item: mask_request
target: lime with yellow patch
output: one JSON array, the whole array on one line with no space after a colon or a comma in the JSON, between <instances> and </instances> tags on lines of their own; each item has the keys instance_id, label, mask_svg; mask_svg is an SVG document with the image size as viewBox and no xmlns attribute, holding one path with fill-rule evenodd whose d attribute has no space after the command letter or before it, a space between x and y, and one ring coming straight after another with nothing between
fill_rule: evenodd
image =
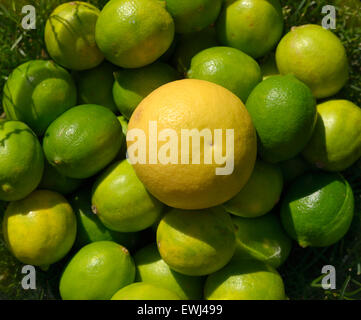
<instances>
[{"instance_id":1,"label":"lime with yellow patch","mask_svg":"<svg viewBox=\"0 0 361 320\"><path fill-rule=\"evenodd\" d=\"M22 200L11 202L6 209L3 221L3 231L4 239L8 247L14 256L23 263L38 266L45 268L63 258L70 250L75 240L76 234L76 218L71 207L65 198L61 195L52 191L44 190L36 190Z\"/></svg>"},{"instance_id":2,"label":"lime with yellow patch","mask_svg":"<svg viewBox=\"0 0 361 320\"><path fill-rule=\"evenodd\" d=\"M12 201L19 200L25 197L38 187L43 174L44 166L44 158L42 149L37 137L31 129L25 124L19 121L0 121L0 200L7 201Z\"/></svg>"},{"instance_id":3,"label":"lime with yellow patch","mask_svg":"<svg viewBox=\"0 0 361 320\"><path fill-rule=\"evenodd\" d=\"M111 0L105 5L100 14L96 24L95 36L97 44L107 59L114 64L124 68L138 68L152 63L164 54L170 46L174 37L174 20L165 8L165 4L161 1L137 0Z\"/></svg>"},{"instance_id":4,"label":"lime with yellow patch","mask_svg":"<svg viewBox=\"0 0 361 320\"><path fill-rule=\"evenodd\" d=\"M69 69L78 70L84 70L93 68L100 64L103 60L104 56L97 46L95 39L95 26L100 12L98 8L88 3L80 1L72 1L60 5L51 13L46 23L44 34L46 47L51 57L59 64Z\"/></svg>"}]
</instances>

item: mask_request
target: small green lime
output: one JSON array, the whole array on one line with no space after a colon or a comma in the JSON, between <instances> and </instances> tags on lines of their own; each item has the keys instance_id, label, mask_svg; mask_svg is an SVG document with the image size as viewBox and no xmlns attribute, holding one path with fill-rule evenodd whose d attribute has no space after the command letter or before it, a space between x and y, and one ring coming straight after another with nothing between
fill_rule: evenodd
<instances>
[{"instance_id":1,"label":"small green lime","mask_svg":"<svg viewBox=\"0 0 361 320\"><path fill-rule=\"evenodd\" d=\"M168 289L176 294L183 299L198 300L202 299L203 293L203 287L204 281L203 277L193 277L184 275L171 270L161 257L155 243L153 243L139 250L134 256L137 271L136 276L136 281L144 282Z\"/></svg>"},{"instance_id":2,"label":"small green lime","mask_svg":"<svg viewBox=\"0 0 361 320\"><path fill-rule=\"evenodd\" d=\"M115 73L115 80L113 88L113 95L116 106L123 116L129 119L137 106L146 96L159 87L169 82L179 79L179 75L175 69L165 63L157 62L142 68L132 69L124 69L120 70Z\"/></svg>"},{"instance_id":3,"label":"small green lime","mask_svg":"<svg viewBox=\"0 0 361 320\"><path fill-rule=\"evenodd\" d=\"M135 273L135 268L133 260L126 248L112 241L99 241L87 245L78 251L66 267L61 277L59 289L62 300L108 300L120 289L130 284L134 281Z\"/></svg>"},{"instance_id":4,"label":"small green lime","mask_svg":"<svg viewBox=\"0 0 361 320\"><path fill-rule=\"evenodd\" d=\"M303 150L311 137L316 121L317 116L316 109L316 102L310 89L303 83L291 75L283 76L278 75L268 78L257 85L250 95L246 103L246 107L250 114L258 135L259 153L263 160L274 163L288 160L294 157Z\"/></svg>"},{"instance_id":5,"label":"small green lime","mask_svg":"<svg viewBox=\"0 0 361 320\"><path fill-rule=\"evenodd\" d=\"M232 217L233 222L236 227L236 236L237 244L235 253L232 259L256 259L264 262L276 268L283 264L289 255L293 243L286 233L281 224L279 217L272 212L260 217L253 219L237 217Z\"/></svg>"},{"instance_id":6,"label":"small green lime","mask_svg":"<svg viewBox=\"0 0 361 320\"><path fill-rule=\"evenodd\" d=\"M208 277L206 281L204 291L205 299L210 300L285 300L285 294L283 280L277 271L272 267L260 261L254 260L232 260L227 266Z\"/></svg>"},{"instance_id":7,"label":"small green lime","mask_svg":"<svg viewBox=\"0 0 361 320\"><path fill-rule=\"evenodd\" d=\"M329 171L343 171L349 167L361 157L361 110L358 106L347 100L331 100L317 105L318 117L314 132L308 144L302 153L305 159L310 163L321 169Z\"/></svg>"},{"instance_id":8,"label":"small green lime","mask_svg":"<svg viewBox=\"0 0 361 320\"><path fill-rule=\"evenodd\" d=\"M281 211L281 217L283 225L289 235L303 247L311 246L316 247L322 247L329 246L337 242L345 235L349 228L353 217L354 209L354 201L353 192L349 184L340 174L319 172L312 172L304 175L295 180L287 191L282 202Z\"/></svg>"},{"instance_id":9,"label":"small green lime","mask_svg":"<svg viewBox=\"0 0 361 320\"><path fill-rule=\"evenodd\" d=\"M246 184L237 195L222 205L226 211L235 215L248 218L252 218L264 215L270 211L276 204L280 198L283 186L283 177L280 168L276 165L257 160L251 176Z\"/></svg>"},{"instance_id":10,"label":"small green lime","mask_svg":"<svg viewBox=\"0 0 361 320\"><path fill-rule=\"evenodd\" d=\"M181 298L175 293L165 288L161 287L151 284L143 282L136 282L125 287L121 289L115 293L111 300L181 300Z\"/></svg>"},{"instance_id":11,"label":"small green lime","mask_svg":"<svg viewBox=\"0 0 361 320\"><path fill-rule=\"evenodd\" d=\"M70 74L64 69L51 61L39 60L31 60L15 68L9 76L4 86L3 105L8 120L17 120L25 122L37 135L43 135L49 124L64 112L70 108L76 105L77 96L76 87Z\"/></svg>"},{"instance_id":12,"label":"small green lime","mask_svg":"<svg viewBox=\"0 0 361 320\"><path fill-rule=\"evenodd\" d=\"M234 48L226 47L214 47L203 50L192 58L191 66L187 74L188 78L204 80L216 83L228 89L235 94L245 103L249 95L256 85L262 80L260 67L254 59L241 51Z\"/></svg>"}]
</instances>

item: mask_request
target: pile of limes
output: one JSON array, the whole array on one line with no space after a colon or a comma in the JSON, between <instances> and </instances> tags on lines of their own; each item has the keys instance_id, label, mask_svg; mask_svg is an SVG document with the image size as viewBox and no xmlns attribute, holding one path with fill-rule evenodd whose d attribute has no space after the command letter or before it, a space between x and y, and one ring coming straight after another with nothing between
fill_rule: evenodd
<instances>
[{"instance_id":1,"label":"pile of limes","mask_svg":"<svg viewBox=\"0 0 361 320\"><path fill-rule=\"evenodd\" d=\"M62 259L67 262L59 279L59 291L62 299L111 299L115 300L172 299L285 299L287 291L277 268L285 262L295 241L301 247L325 247L336 243L348 232L354 213L353 190L340 172L353 165L361 156L361 109L350 101L331 99L348 81L348 62L343 44L332 32L317 25L295 26L285 35L282 10L279 0L183 0L110 0L101 11L87 2L74 1L61 4L49 15L45 28L45 44L51 60L31 60L19 66L9 75L4 88L3 103L6 119L0 121L0 200L7 202L2 224L4 240L12 254L22 263L37 266L44 270Z\"/></svg>"}]
</instances>

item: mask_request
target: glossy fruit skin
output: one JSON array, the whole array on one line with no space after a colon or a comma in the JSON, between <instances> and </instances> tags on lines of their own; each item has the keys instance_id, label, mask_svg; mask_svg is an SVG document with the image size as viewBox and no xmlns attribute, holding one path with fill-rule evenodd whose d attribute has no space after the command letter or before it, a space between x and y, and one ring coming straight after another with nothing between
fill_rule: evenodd
<instances>
[{"instance_id":1,"label":"glossy fruit skin","mask_svg":"<svg viewBox=\"0 0 361 320\"><path fill-rule=\"evenodd\" d=\"M302 81L311 88L313 94L317 99L329 97L337 93L346 83L348 79L349 68L345 49L339 39L332 32L317 25L310 24L292 28L290 32L283 37L278 45L276 52L276 60L278 68L281 74L292 74Z\"/></svg>"},{"instance_id":2,"label":"glossy fruit skin","mask_svg":"<svg viewBox=\"0 0 361 320\"><path fill-rule=\"evenodd\" d=\"M236 1L226 1L216 25L218 38L222 45L233 47L240 50L254 58L259 58L264 56L274 48L277 44L282 35L283 29L283 21L282 8L278 0L238 0Z\"/></svg>"},{"instance_id":3,"label":"glossy fruit skin","mask_svg":"<svg viewBox=\"0 0 361 320\"><path fill-rule=\"evenodd\" d=\"M163 287L172 291L183 299L190 300L202 300L204 279L203 277L186 276L170 269L161 257L157 249L157 245L154 243L149 245L148 245L135 253L134 258L136 266L136 281L149 283L154 285Z\"/></svg>"},{"instance_id":4,"label":"glossy fruit skin","mask_svg":"<svg viewBox=\"0 0 361 320\"><path fill-rule=\"evenodd\" d=\"M304 84L291 75L285 76L274 76L267 79L258 84L249 97L246 104L247 109L251 115L253 123L257 132L260 158L268 162L275 163L287 160L292 158L302 151L311 137L316 121L317 116L316 109L316 102L309 88Z\"/></svg>"},{"instance_id":5,"label":"glossy fruit skin","mask_svg":"<svg viewBox=\"0 0 361 320\"><path fill-rule=\"evenodd\" d=\"M281 215L282 223L289 236L298 242L300 246L324 247L332 245L341 239L346 233L351 223L354 212L354 201L353 192L349 184L340 174L319 172L311 172L295 180L288 189L282 202L281 211Z\"/></svg>"},{"instance_id":6,"label":"glossy fruit skin","mask_svg":"<svg viewBox=\"0 0 361 320\"><path fill-rule=\"evenodd\" d=\"M90 177L96 174L112 161L120 150L122 142L122 131L121 126L116 116L108 109L99 105L87 104L74 107L63 114L52 123L48 128L45 134L43 142L43 147L45 155L50 164L54 166L60 173L68 177L81 179Z\"/></svg>"},{"instance_id":7,"label":"glossy fruit skin","mask_svg":"<svg viewBox=\"0 0 361 320\"><path fill-rule=\"evenodd\" d=\"M182 74L186 74L191 64L191 59L198 53L205 49L213 47L218 45L215 29L214 27L209 27L201 31L189 34L184 34L180 35L178 40L176 44L174 53L171 59L171 64Z\"/></svg>"},{"instance_id":8,"label":"glossy fruit skin","mask_svg":"<svg viewBox=\"0 0 361 320\"><path fill-rule=\"evenodd\" d=\"M105 61L103 63L96 67L92 69L80 72L74 72L74 78L75 78L78 91L78 104L95 104L100 105L106 107L112 111L113 113L118 114L118 110L115 104L113 97L112 90L114 82L114 73L118 68L111 64Z\"/></svg>"},{"instance_id":9,"label":"glossy fruit skin","mask_svg":"<svg viewBox=\"0 0 361 320\"><path fill-rule=\"evenodd\" d=\"M210 274L222 268L229 262L233 255L235 250L235 230L230 216L220 207L203 210L184 210L174 209L169 212L163 217L158 226L157 233L157 244L159 252L163 260L168 264L170 268L182 274L193 276L200 276Z\"/></svg>"},{"instance_id":10,"label":"glossy fruit skin","mask_svg":"<svg viewBox=\"0 0 361 320\"><path fill-rule=\"evenodd\" d=\"M227 266L215 273L214 273L207 278L204 290L205 300L284 300L285 296L283 280L277 271L272 267L260 261L254 260L232 260Z\"/></svg>"},{"instance_id":11,"label":"glossy fruit skin","mask_svg":"<svg viewBox=\"0 0 361 320\"><path fill-rule=\"evenodd\" d=\"M125 287L121 289L115 293L111 300L182 300L177 294L165 288L161 287L151 284L143 282L136 282Z\"/></svg>"},{"instance_id":12,"label":"glossy fruit skin","mask_svg":"<svg viewBox=\"0 0 361 320\"><path fill-rule=\"evenodd\" d=\"M22 200L11 202L8 206L5 213L3 221L3 229L4 239L8 247L15 257L23 263L47 268L51 264L55 263L64 257L70 250L74 242L76 234L76 219L72 208L63 196L57 193L46 190L36 190Z\"/></svg>"},{"instance_id":13,"label":"glossy fruit skin","mask_svg":"<svg viewBox=\"0 0 361 320\"><path fill-rule=\"evenodd\" d=\"M76 70L84 70L93 68L100 64L104 58L103 54L96 45L94 33L95 31L95 25L100 12L96 7L88 3L79 1L72 1L58 6L50 15L46 23L44 35L46 47L51 57L59 64L69 69Z\"/></svg>"},{"instance_id":14,"label":"glossy fruit skin","mask_svg":"<svg viewBox=\"0 0 361 320\"><path fill-rule=\"evenodd\" d=\"M18 120L25 123L39 136L43 135L49 124L64 112L75 105L77 97L76 88L73 80L70 74L64 69L52 61L38 60L31 60L19 66L13 70L5 84L4 89L3 102L4 110L8 120Z\"/></svg>"},{"instance_id":15,"label":"glossy fruit skin","mask_svg":"<svg viewBox=\"0 0 361 320\"><path fill-rule=\"evenodd\" d=\"M80 248L93 242L102 241L113 241L125 247L131 251L135 248L138 242L138 239L141 235L137 233L122 233L113 231L105 227L96 215L92 212L91 203L91 191L87 188L83 188L72 194L69 201L75 213L77 220L77 231L76 246Z\"/></svg>"},{"instance_id":16,"label":"glossy fruit skin","mask_svg":"<svg viewBox=\"0 0 361 320\"><path fill-rule=\"evenodd\" d=\"M120 70L115 73L115 80L112 91L116 106L122 115L129 120L133 112L140 102L150 93L162 85L179 79L180 77L177 71L167 64L160 62L156 62L152 64L141 68L133 69L124 69Z\"/></svg>"},{"instance_id":17,"label":"glossy fruit skin","mask_svg":"<svg viewBox=\"0 0 361 320\"><path fill-rule=\"evenodd\" d=\"M95 35L97 44L107 59L114 64L124 68L138 68L152 63L165 53L172 43L174 36L174 23L172 17L164 8L165 4L160 1L136 0L112 0L105 5L97 21ZM129 8L131 8L131 14L129 14Z\"/></svg>"},{"instance_id":18,"label":"glossy fruit skin","mask_svg":"<svg viewBox=\"0 0 361 320\"><path fill-rule=\"evenodd\" d=\"M42 177L44 165L44 158L41 146L33 131L25 124L19 121L0 121L0 200L7 201L13 201L22 199L32 192L38 185Z\"/></svg>"},{"instance_id":19,"label":"glossy fruit skin","mask_svg":"<svg viewBox=\"0 0 361 320\"><path fill-rule=\"evenodd\" d=\"M314 132L308 144L302 154L307 161L318 168L328 171L343 171L349 167L361 157L361 110L358 106L347 100L332 100L322 103L317 106L318 116Z\"/></svg>"},{"instance_id":20,"label":"glossy fruit skin","mask_svg":"<svg viewBox=\"0 0 361 320\"><path fill-rule=\"evenodd\" d=\"M283 187L283 177L280 168L276 165L257 160L253 171L250 178L246 184L237 195L222 205L226 211L235 215L247 218L253 218L261 216L269 212L276 204L279 201Z\"/></svg>"},{"instance_id":21,"label":"glossy fruit skin","mask_svg":"<svg viewBox=\"0 0 361 320\"><path fill-rule=\"evenodd\" d=\"M175 31L182 34L187 33L191 33L200 31L215 22L220 12L223 0L185 0L181 1L175 0L166 0L166 8L174 18L175 26Z\"/></svg>"},{"instance_id":22,"label":"glossy fruit skin","mask_svg":"<svg viewBox=\"0 0 361 320\"><path fill-rule=\"evenodd\" d=\"M277 268L285 262L290 253L292 245L292 240L286 233L281 224L279 217L274 212L270 212L264 216L252 219L232 216L233 223L236 227L236 239L237 243L235 253L232 259L236 259L243 260L254 259L265 262L275 268Z\"/></svg>"},{"instance_id":23,"label":"glossy fruit skin","mask_svg":"<svg viewBox=\"0 0 361 320\"><path fill-rule=\"evenodd\" d=\"M240 191L250 176L256 159L256 134L250 116L239 98L228 90L216 84L203 80L185 79L166 84L152 92L138 105L129 122L127 135L128 155L138 176L150 193L168 206L185 209L202 209L218 205L228 200ZM182 137L182 130L188 130L197 129L199 133L205 128L209 130L213 138L216 129L222 129L222 138L226 138L226 129L233 130L234 139L229 135L230 141L234 140L234 162L233 171L228 171L224 175L216 174L223 165L218 165L214 160L209 164L204 162L204 148L201 148L199 165L190 158L188 164L181 160L182 153L187 156L186 152L182 151L182 142L178 143L178 161L164 164L156 159L155 164L138 162L134 153L137 146L129 132L142 130L148 140L150 121L156 121L159 133L164 129L171 129L175 131L178 137ZM166 147L164 143L157 142L157 158L161 150ZM216 145L210 144L213 150L220 148L221 143L214 139ZM146 154L156 154L146 145ZM223 150L227 151L224 143L222 142ZM227 188L222 187L227 184Z\"/></svg>"},{"instance_id":24,"label":"glossy fruit skin","mask_svg":"<svg viewBox=\"0 0 361 320\"><path fill-rule=\"evenodd\" d=\"M59 173L56 168L55 168L48 163L48 161L44 161L44 171L40 182L38 188L41 189L49 190L60 193L60 194L65 195L69 194L73 192L81 186L84 181L81 179L76 179L65 176Z\"/></svg>"},{"instance_id":25,"label":"glossy fruit skin","mask_svg":"<svg viewBox=\"0 0 361 320\"><path fill-rule=\"evenodd\" d=\"M135 268L133 260L126 248L112 241L99 241L87 245L78 251L66 267L61 277L59 289L62 300L108 300L120 289L130 284L134 281L135 273Z\"/></svg>"},{"instance_id":26,"label":"glossy fruit skin","mask_svg":"<svg viewBox=\"0 0 361 320\"><path fill-rule=\"evenodd\" d=\"M103 173L98 177L93 187L92 196L92 207L93 211L99 218L106 227L112 230L120 232L134 232L146 229L152 225L157 220L161 213L163 208L163 204L150 195L136 175L127 159L113 164Z\"/></svg>"},{"instance_id":27,"label":"glossy fruit skin","mask_svg":"<svg viewBox=\"0 0 361 320\"><path fill-rule=\"evenodd\" d=\"M190 70L187 73L187 77L193 79L200 79L216 83L226 88L235 94L245 103L249 95L254 88L261 80L261 71L259 65L255 60L238 49L226 47L213 47L202 51L192 58Z\"/></svg>"}]
</instances>

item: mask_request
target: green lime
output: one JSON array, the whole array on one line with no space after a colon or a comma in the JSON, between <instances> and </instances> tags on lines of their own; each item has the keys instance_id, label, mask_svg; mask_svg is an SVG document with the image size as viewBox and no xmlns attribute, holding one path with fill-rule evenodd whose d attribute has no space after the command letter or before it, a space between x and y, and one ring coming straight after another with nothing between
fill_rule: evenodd
<instances>
[{"instance_id":1,"label":"green lime","mask_svg":"<svg viewBox=\"0 0 361 320\"><path fill-rule=\"evenodd\" d=\"M44 161L44 171L38 188L43 189L54 191L64 195L66 195L73 192L80 187L83 182L83 179L76 179L65 176L59 172L58 172L56 168L50 165L48 161Z\"/></svg>"},{"instance_id":2,"label":"green lime","mask_svg":"<svg viewBox=\"0 0 361 320\"><path fill-rule=\"evenodd\" d=\"M209 276L206 281L204 291L205 299L210 300L285 300L285 294L283 280L277 271L272 267L260 261L254 260L232 260L226 267Z\"/></svg>"},{"instance_id":3,"label":"green lime","mask_svg":"<svg viewBox=\"0 0 361 320\"><path fill-rule=\"evenodd\" d=\"M251 176L246 184L237 195L222 205L226 211L235 215L248 218L252 218L264 215L270 211L278 202L280 198L283 186L283 177L280 168L276 165L257 160Z\"/></svg>"},{"instance_id":4,"label":"green lime","mask_svg":"<svg viewBox=\"0 0 361 320\"><path fill-rule=\"evenodd\" d=\"M119 290L110 300L181 300L179 296L175 293L165 288L161 287L151 284L143 282L136 282L125 287Z\"/></svg>"},{"instance_id":5,"label":"green lime","mask_svg":"<svg viewBox=\"0 0 361 320\"><path fill-rule=\"evenodd\" d=\"M120 123L116 116L109 109L97 105L89 104L75 107L67 111L54 121L47 129L43 142L44 152L49 162L62 174L72 178L87 178L96 174L112 161L120 150L123 139L123 135Z\"/></svg>"},{"instance_id":6,"label":"green lime","mask_svg":"<svg viewBox=\"0 0 361 320\"><path fill-rule=\"evenodd\" d=\"M174 19L175 25L175 31L178 33L190 33L199 31L205 28L215 22L220 12L222 5L222 0L185 0L181 1L177 0L166 0L166 9L170 12Z\"/></svg>"},{"instance_id":7,"label":"green lime","mask_svg":"<svg viewBox=\"0 0 361 320\"><path fill-rule=\"evenodd\" d=\"M142 68L132 69L124 69L120 70L115 73L115 80L113 88L113 95L116 106L123 116L129 119L137 106L146 96L159 87L169 82L179 79L179 75L177 71L165 63L157 62Z\"/></svg>"},{"instance_id":8,"label":"green lime","mask_svg":"<svg viewBox=\"0 0 361 320\"><path fill-rule=\"evenodd\" d=\"M311 137L316 121L316 103L311 91L308 87L292 75L282 76L271 76L257 85L250 95L247 101L246 106L250 114L258 135L259 151L260 156L266 161L275 163L291 159L303 150Z\"/></svg>"},{"instance_id":9,"label":"green lime","mask_svg":"<svg viewBox=\"0 0 361 320\"><path fill-rule=\"evenodd\" d=\"M216 25L219 40L224 45L236 48L255 58L262 57L272 50L277 44L283 33L283 19L282 8L278 0L227 0Z\"/></svg>"},{"instance_id":10,"label":"green lime","mask_svg":"<svg viewBox=\"0 0 361 320\"><path fill-rule=\"evenodd\" d=\"M309 24L297 27L293 27L290 32L285 35L280 42L277 48L276 55L277 66L281 74L293 74L311 88L313 95L317 98L325 98L336 94L346 83L348 79L348 63L345 49L340 40L330 31L318 25Z\"/></svg>"},{"instance_id":11,"label":"green lime","mask_svg":"<svg viewBox=\"0 0 361 320\"><path fill-rule=\"evenodd\" d=\"M3 231L4 239L8 247L15 257L23 263L42 267L45 269L50 265L62 259L70 250L75 240L76 234L76 219L72 208L63 196L52 191L44 190L36 190L22 200L11 202L8 206L5 213L3 221Z\"/></svg>"},{"instance_id":12,"label":"green lime","mask_svg":"<svg viewBox=\"0 0 361 320\"><path fill-rule=\"evenodd\" d=\"M92 242L103 241L113 241L122 245L131 251L136 247L140 233L123 233L112 231L104 226L96 215L92 212L91 203L91 191L86 188L83 188L71 196L69 200L70 204L71 204L77 218L77 233L76 244L79 248Z\"/></svg>"},{"instance_id":13,"label":"green lime","mask_svg":"<svg viewBox=\"0 0 361 320\"><path fill-rule=\"evenodd\" d=\"M172 65L174 65L181 74L186 74L191 64L191 60L196 54L205 49L219 45L218 44L215 29L214 27L209 27L201 31L189 34L184 34L180 35L176 45L174 53L171 60Z\"/></svg>"},{"instance_id":14,"label":"green lime","mask_svg":"<svg viewBox=\"0 0 361 320\"><path fill-rule=\"evenodd\" d=\"M340 174L319 172L312 172L302 176L295 180L287 191L282 202L281 213L281 217L283 225L289 235L303 247L311 246L316 247L323 247L331 245L337 242L345 235L349 228L353 217L354 209L354 202L353 191L345 179Z\"/></svg>"},{"instance_id":15,"label":"green lime","mask_svg":"<svg viewBox=\"0 0 361 320\"><path fill-rule=\"evenodd\" d=\"M302 153L307 161L321 169L329 171L343 171L349 167L361 157L361 110L358 106L347 100L331 100L317 105L318 117L314 132L308 144Z\"/></svg>"},{"instance_id":16,"label":"green lime","mask_svg":"<svg viewBox=\"0 0 361 320\"><path fill-rule=\"evenodd\" d=\"M279 163L279 165L282 171L283 177L285 184L287 184L291 182L297 178L298 177L309 171L310 171L311 167L301 156L297 156L293 158Z\"/></svg>"},{"instance_id":17,"label":"green lime","mask_svg":"<svg viewBox=\"0 0 361 320\"><path fill-rule=\"evenodd\" d=\"M77 97L76 88L73 80L70 74L64 69L51 61L39 60L31 60L19 66L12 71L6 82L4 87L3 104L5 113L8 120L17 120L25 122L37 135L43 135L49 124L65 111L74 106L75 106Z\"/></svg>"},{"instance_id":18,"label":"green lime","mask_svg":"<svg viewBox=\"0 0 361 320\"><path fill-rule=\"evenodd\" d=\"M235 253L232 259L256 259L264 262L276 268L283 264L289 255L293 243L286 233L281 224L279 217L272 212L260 217L253 219L238 217L231 217L236 228L236 234L237 244Z\"/></svg>"},{"instance_id":19,"label":"green lime","mask_svg":"<svg viewBox=\"0 0 361 320\"><path fill-rule=\"evenodd\" d=\"M144 186L138 178L132 166L126 159L122 161L114 163L103 172L97 179L93 187L92 202L92 207L93 211L99 218L106 227L112 230L122 232L134 232L146 229L152 225L157 220L163 209L163 204L156 199L146 190Z\"/></svg>"},{"instance_id":20,"label":"green lime","mask_svg":"<svg viewBox=\"0 0 361 320\"><path fill-rule=\"evenodd\" d=\"M101 12L97 21L95 35L96 41L99 47L109 61L121 67L128 68L138 68L149 64L155 61L165 53L172 43L174 36L174 22L171 16L165 8L165 4L161 1L137 0L111 0L105 6Z\"/></svg>"},{"instance_id":21,"label":"green lime","mask_svg":"<svg viewBox=\"0 0 361 320\"><path fill-rule=\"evenodd\" d=\"M108 300L120 289L130 284L134 281L135 273L135 268L133 260L126 248L112 241L100 241L89 244L85 246L77 252L66 267L61 277L59 289L62 300Z\"/></svg>"},{"instance_id":22,"label":"green lime","mask_svg":"<svg viewBox=\"0 0 361 320\"><path fill-rule=\"evenodd\" d=\"M278 70L275 58L275 54L272 52L266 56L261 60L260 65L262 76L263 80L264 80L272 76L280 74Z\"/></svg>"},{"instance_id":23,"label":"green lime","mask_svg":"<svg viewBox=\"0 0 361 320\"><path fill-rule=\"evenodd\" d=\"M43 174L44 162L43 152L40 144L37 138L31 129L25 124L19 121L0 121L0 200L7 201L13 201L21 199L25 197L33 191L38 185Z\"/></svg>"},{"instance_id":24,"label":"green lime","mask_svg":"<svg viewBox=\"0 0 361 320\"><path fill-rule=\"evenodd\" d=\"M118 68L107 62L103 62L102 64L95 68L88 70L74 73L78 91L78 104L95 104L103 106L109 108L113 113L118 113L118 110L115 104L113 97L112 90L114 82L114 73Z\"/></svg>"},{"instance_id":25,"label":"green lime","mask_svg":"<svg viewBox=\"0 0 361 320\"><path fill-rule=\"evenodd\" d=\"M69 69L78 70L82 70L94 68L102 62L104 58L102 53L97 46L95 40L95 27L100 11L94 6L88 3L79 1L72 1L60 5L51 13L46 23L44 35L46 47L51 57L59 64Z\"/></svg>"},{"instance_id":26,"label":"green lime","mask_svg":"<svg viewBox=\"0 0 361 320\"><path fill-rule=\"evenodd\" d=\"M159 252L163 260L168 264L170 268L182 274L193 276L198 276L210 274L224 267L230 260L234 254L236 242L234 226L230 217L222 208L218 207L204 210L186 210L174 209L167 213L160 222L157 231L157 243Z\"/></svg>"},{"instance_id":27,"label":"green lime","mask_svg":"<svg viewBox=\"0 0 361 320\"><path fill-rule=\"evenodd\" d=\"M181 274L171 270L161 257L158 251L157 244L153 243L139 250L134 256L137 271L136 276L136 281L144 282L168 289L176 294L183 299L198 300L202 299L203 293L203 287L204 281L203 277L194 277Z\"/></svg>"},{"instance_id":28,"label":"green lime","mask_svg":"<svg viewBox=\"0 0 361 320\"><path fill-rule=\"evenodd\" d=\"M255 86L262 80L260 67L255 60L241 51L234 48L226 47L214 47L203 50L192 58L191 66L187 74L188 78L204 80L216 83L230 90L235 94L245 103L249 95Z\"/></svg>"}]
</instances>

